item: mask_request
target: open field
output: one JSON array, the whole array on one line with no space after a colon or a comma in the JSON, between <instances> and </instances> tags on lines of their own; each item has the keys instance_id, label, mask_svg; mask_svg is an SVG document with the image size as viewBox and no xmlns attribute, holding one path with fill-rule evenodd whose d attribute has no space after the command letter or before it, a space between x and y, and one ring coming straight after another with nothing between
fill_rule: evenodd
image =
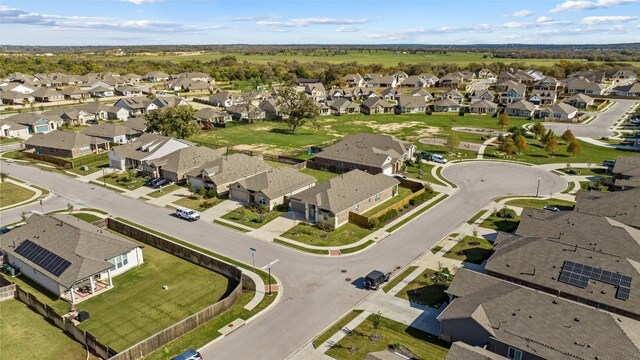
<instances>
[{"instance_id":1,"label":"open field","mask_svg":"<svg viewBox=\"0 0 640 360\"><path fill-rule=\"evenodd\" d=\"M4 181L0 185L0 207L5 207L13 205L27 200L32 197L35 193L30 190L18 185Z\"/></svg>"},{"instance_id":2,"label":"open field","mask_svg":"<svg viewBox=\"0 0 640 360\"><path fill-rule=\"evenodd\" d=\"M167 61L175 63L194 60L205 62L219 59L225 56L235 56L237 60L263 64L275 61L284 61L305 63L316 62L324 62L336 64L351 62L357 62L364 65L375 64L380 64L386 67L398 66L400 62L407 64L423 63L440 64L444 63L465 66L471 63L482 63L501 62L509 64L514 63L521 63L526 66L531 65L550 66L562 60L577 62L586 62L586 59L509 59L491 58L490 53L456 52L421 54L395 54L389 51L364 50L362 51L349 51L345 54L335 55L325 51L318 51L314 54L307 55L301 54L289 54L285 53L264 55L235 53L207 52L196 54L159 54L119 56L91 55L73 55L83 59L97 61L101 60L126 62L131 60L136 61ZM637 66L640 64L631 62L629 64ZM600 62L592 62L596 64Z\"/></svg>"},{"instance_id":3,"label":"open field","mask_svg":"<svg viewBox=\"0 0 640 360\"><path fill-rule=\"evenodd\" d=\"M22 302L13 299L0 302L0 312L2 320L0 324L0 337L1 341L0 354L3 359L58 359L81 360L86 359L86 351L81 344L77 342L37 313Z\"/></svg>"}]
</instances>

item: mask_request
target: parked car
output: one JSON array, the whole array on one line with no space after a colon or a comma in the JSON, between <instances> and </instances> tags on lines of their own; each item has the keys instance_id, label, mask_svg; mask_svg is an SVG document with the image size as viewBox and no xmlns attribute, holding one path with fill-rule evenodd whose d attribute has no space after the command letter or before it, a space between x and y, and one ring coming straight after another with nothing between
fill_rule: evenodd
<instances>
[{"instance_id":1,"label":"parked car","mask_svg":"<svg viewBox=\"0 0 640 360\"><path fill-rule=\"evenodd\" d=\"M168 185L171 184L171 181L167 179L160 179L160 181L154 183L153 187L158 189Z\"/></svg>"},{"instance_id":2,"label":"parked car","mask_svg":"<svg viewBox=\"0 0 640 360\"><path fill-rule=\"evenodd\" d=\"M640 124L640 118L634 118L629 121L632 124L636 125Z\"/></svg>"},{"instance_id":3,"label":"parked car","mask_svg":"<svg viewBox=\"0 0 640 360\"><path fill-rule=\"evenodd\" d=\"M380 285L388 281L390 277L390 273L385 273L381 271L375 270L368 274L365 278L364 283L365 287L372 290L378 290Z\"/></svg>"},{"instance_id":4,"label":"parked car","mask_svg":"<svg viewBox=\"0 0 640 360\"><path fill-rule=\"evenodd\" d=\"M610 167L614 167L616 162L615 160L605 160L601 163L605 166Z\"/></svg>"},{"instance_id":5,"label":"parked car","mask_svg":"<svg viewBox=\"0 0 640 360\"><path fill-rule=\"evenodd\" d=\"M149 178L149 179L145 181L144 186L152 186L154 183L155 182L159 181L161 179L155 178Z\"/></svg>"},{"instance_id":6,"label":"parked car","mask_svg":"<svg viewBox=\"0 0 640 360\"><path fill-rule=\"evenodd\" d=\"M437 154L432 154L431 156L431 160L438 163L446 164L449 161L441 155Z\"/></svg>"},{"instance_id":7,"label":"parked car","mask_svg":"<svg viewBox=\"0 0 640 360\"><path fill-rule=\"evenodd\" d=\"M5 234L11 231L12 230L6 227L0 227L0 235Z\"/></svg>"},{"instance_id":8,"label":"parked car","mask_svg":"<svg viewBox=\"0 0 640 360\"><path fill-rule=\"evenodd\" d=\"M191 209L179 207L175 209L175 215L181 219L185 219L190 221L194 221L199 220L200 216L199 212L196 211Z\"/></svg>"},{"instance_id":9,"label":"parked car","mask_svg":"<svg viewBox=\"0 0 640 360\"><path fill-rule=\"evenodd\" d=\"M560 211L560 209L558 207L549 205L547 205L542 208L547 211L556 212Z\"/></svg>"},{"instance_id":10,"label":"parked car","mask_svg":"<svg viewBox=\"0 0 640 360\"><path fill-rule=\"evenodd\" d=\"M194 349L190 349L177 356L172 358L171 360L201 360L203 359L200 353Z\"/></svg>"},{"instance_id":11,"label":"parked car","mask_svg":"<svg viewBox=\"0 0 640 360\"><path fill-rule=\"evenodd\" d=\"M394 174L393 177L397 179L407 179L407 176L403 174Z\"/></svg>"},{"instance_id":12,"label":"parked car","mask_svg":"<svg viewBox=\"0 0 640 360\"><path fill-rule=\"evenodd\" d=\"M425 151L421 151L420 154L421 159L428 160L430 159L430 153L429 153Z\"/></svg>"},{"instance_id":13,"label":"parked car","mask_svg":"<svg viewBox=\"0 0 640 360\"><path fill-rule=\"evenodd\" d=\"M85 122L88 124L94 125L98 125L99 124L98 120L92 119L88 120Z\"/></svg>"}]
</instances>

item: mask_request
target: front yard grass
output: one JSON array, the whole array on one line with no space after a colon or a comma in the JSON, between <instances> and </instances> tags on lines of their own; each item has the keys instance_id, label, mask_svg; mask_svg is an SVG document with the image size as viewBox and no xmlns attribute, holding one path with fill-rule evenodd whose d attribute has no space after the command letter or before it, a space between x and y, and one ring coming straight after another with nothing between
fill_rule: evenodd
<instances>
[{"instance_id":1,"label":"front yard grass","mask_svg":"<svg viewBox=\"0 0 640 360\"><path fill-rule=\"evenodd\" d=\"M450 195L446 194L445 195L436 200L422 208L416 211L412 214L406 217L394 225L387 229L388 232L392 232L399 228L428 210L435 206L442 201L446 199ZM434 193L434 198L439 193Z\"/></svg>"},{"instance_id":2,"label":"front yard grass","mask_svg":"<svg viewBox=\"0 0 640 360\"><path fill-rule=\"evenodd\" d=\"M124 173L115 173L104 176L97 179L96 182L101 184L105 183L117 186L126 190L134 190L144 185L144 183L150 178L147 176L131 176L126 172Z\"/></svg>"},{"instance_id":3,"label":"front yard grass","mask_svg":"<svg viewBox=\"0 0 640 360\"><path fill-rule=\"evenodd\" d=\"M475 214L472 218L467 221L468 224L473 224L489 210L485 209L484 209Z\"/></svg>"},{"instance_id":4,"label":"front yard grass","mask_svg":"<svg viewBox=\"0 0 640 360\"><path fill-rule=\"evenodd\" d=\"M322 246L336 246L352 244L372 233L372 231L358 226L352 223L347 223L333 231L325 231L320 229L315 226L305 223L301 223L290 229L280 236L309 245Z\"/></svg>"},{"instance_id":5,"label":"front yard grass","mask_svg":"<svg viewBox=\"0 0 640 360\"><path fill-rule=\"evenodd\" d=\"M431 172L434 166L430 164L423 164L419 167L414 165L406 167L407 172L406 175L410 178L422 180L434 184L438 185L447 186L439 180L434 177ZM422 171L422 174L419 172Z\"/></svg>"},{"instance_id":6,"label":"front yard grass","mask_svg":"<svg viewBox=\"0 0 640 360\"><path fill-rule=\"evenodd\" d=\"M414 303L437 308L442 304L448 301L448 296L445 292L451 282L451 278L441 283L434 282L435 271L431 269L427 269L419 275L399 292L395 296L404 299Z\"/></svg>"},{"instance_id":7,"label":"front yard grass","mask_svg":"<svg viewBox=\"0 0 640 360\"><path fill-rule=\"evenodd\" d=\"M172 184L159 189L154 191L150 193L146 194L146 196L154 198L157 198L168 194L180 188L180 186L176 184Z\"/></svg>"},{"instance_id":8,"label":"front yard grass","mask_svg":"<svg viewBox=\"0 0 640 360\"><path fill-rule=\"evenodd\" d=\"M326 330L315 339L313 340L312 344L314 348L317 348L325 342L341 329L363 312L363 310L353 310L348 314L343 317Z\"/></svg>"},{"instance_id":9,"label":"front yard grass","mask_svg":"<svg viewBox=\"0 0 640 360\"><path fill-rule=\"evenodd\" d=\"M222 216L223 219L228 220L247 226L254 228L259 228L263 226L269 222L279 217L284 214L284 212L275 210L270 211L263 214L258 213L255 208L251 208L246 206L243 206L228 213Z\"/></svg>"},{"instance_id":10,"label":"front yard grass","mask_svg":"<svg viewBox=\"0 0 640 360\"><path fill-rule=\"evenodd\" d=\"M578 168L573 167L569 168L560 169L558 170L568 175L587 176L598 176L607 175L607 169L599 168Z\"/></svg>"},{"instance_id":11,"label":"front yard grass","mask_svg":"<svg viewBox=\"0 0 640 360\"><path fill-rule=\"evenodd\" d=\"M559 199L555 199L516 199L506 202L506 205L525 208L525 207L530 208L541 209L545 206L549 205L554 206L561 210L573 210L575 202L568 201Z\"/></svg>"},{"instance_id":12,"label":"front yard grass","mask_svg":"<svg viewBox=\"0 0 640 360\"><path fill-rule=\"evenodd\" d=\"M97 216L92 214L82 213L75 213L71 215L77 218L86 222L92 223L101 219L101 218Z\"/></svg>"},{"instance_id":13,"label":"front yard grass","mask_svg":"<svg viewBox=\"0 0 640 360\"><path fill-rule=\"evenodd\" d=\"M7 207L27 200L36 194L31 190L23 187L6 181L0 182L0 207Z\"/></svg>"},{"instance_id":14,"label":"front yard grass","mask_svg":"<svg viewBox=\"0 0 640 360\"><path fill-rule=\"evenodd\" d=\"M17 300L11 299L0 302L0 312L2 319L0 323L0 339L2 339L1 353L2 359L59 359L82 360L86 359L86 351L81 344L77 342L54 325L50 323L44 318L25 304Z\"/></svg>"},{"instance_id":15,"label":"front yard grass","mask_svg":"<svg viewBox=\"0 0 640 360\"><path fill-rule=\"evenodd\" d=\"M0 145L4 145L22 141L23 140L19 138L7 137L0 137Z\"/></svg>"},{"instance_id":16,"label":"front yard grass","mask_svg":"<svg viewBox=\"0 0 640 360\"><path fill-rule=\"evenodd\" d=\"M300 170L300 172L314 177L317 179L317 183L320 183L328 180L334 177L340 175L338 174L325 171L318 170L307 168L304 169Z\"/></svg>"},{"instance_id":17,"label":"front yard grass","mask_svg":"<svg viewBox=\"0 0 640 360\"><path fill-rule=\"evenodd\" d=\"M370 209L362 215L367 217L372 215L399 202L409 196L413 193L411 189L402 187L399 186L397 195Z\"/></svg>"},{"instance_id":18,"label":"front yard grass","mask_svg":"<svg viewBox=\"0 0 640 360\"><path fill-rule=\"evenodd\" d=\"M223 199L217 198L207 199L201 196L197 195L195 196L186 196L172 203L173 204L198 211L202 212L224 201Z\"/></svg>"},{"instance_id":19,"label":"front yard grass","mask_svg":"<svg viewBox=\"0 0 640 360\"><path fill-rule=\"evenodd\" d=\"M405 278L419 267L417 266L409 266L401 273L396 276L383 287L383 291L386 292L390 291L392 289Z\"/></svg>"},{"instance_id":20,"label":"front yard grass","mask_svg":"<svg viewBox=\"0 0 640 360\"><path fill-rule=\"evenodd\" d=\"M520 216L515 216L517 217L510 219L497 217L495 212L493 214L484 220L484 221L478 225L482 227L494 230L511 233L515 231L518 227L520 220Z\"/></svg>"},{"instance_id":21,"label":"front yard grass","mask_svg":"<svg viewBox=\"0 0 640 360\"><path fill-rule=\"evenodd\" d=\"M386 350L390 346L397 344L402 345L417 355L421 360L441 360L445 358L447 354L449 345L436 337L425 332L386 318L382 317L380 323L379 329L375 330L371 321L373 314L354 329L330 349L325 354L339 360L349 360L364 359L368 353ZM380 336L380 341L370 341L369 336L375 332Z\"/></svg>"},{"instance_id":22,"label":"front yard grass","mask_svg":"<svg viewBox=\"0 0 640 360\"><path fill-rule=\"evenodd\" d=\"M476 264L480 264L491 256L493 252L493 245L487 240L481 237L466 236L461 240L455 246L445 253L444 257L459 260Z\"/></svg>"}]
</instances>

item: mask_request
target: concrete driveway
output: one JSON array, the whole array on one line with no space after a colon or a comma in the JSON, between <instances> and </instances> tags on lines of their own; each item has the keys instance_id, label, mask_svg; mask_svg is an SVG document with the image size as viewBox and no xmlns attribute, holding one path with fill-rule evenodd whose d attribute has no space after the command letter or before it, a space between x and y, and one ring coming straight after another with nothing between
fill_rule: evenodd
<instances>
[{"instance_id":1,"label":"concrete driveway","mask_svg":"<svg viewBox=\"0 0 640 360\"><path fill-rule=\"evenodd\" d=\"M552 129L558 135L562 134L566 129L570 129L575 137L585 137L594 138L609 137L613 135L611 128L616 122L620 120L625 113L638 102L635 100L615 100L616 103L610 107L607 111L598 113L595 115L596 119L585 125L583 124L572 124L545 122L544 125L547 129Z\"/></svg>"},{"instance_id":2,"label":"concrete driveway","mask_svg":"<svg viewBox=\"0 0 640 360\"><path fill-rule=\"evenodd\" d=\"M28 166L10 164L2 161L3 170L18 178L41 185L62 196L65 200L87 207L99 208L119 216L249 264L251 260L250 247L257 249L255 266L260 267L278 259L272 269L283 285L282 300L268 312L205 349L203 354L204 358L237 359L283 359L307 343L317 334L346 312L372 293L362 288L362 277L373 269L392 269L406 266L431 248L495 197L505 195L535 195L537 179L541 178L541 193L559 192L567 186L564 179L543 169L510 163L482 162L467 162L445 166L443 175L459 186L459 191L389 236L383 241L357 255L346 257L315 257L257 239L206 221L187 223L171 216L172 211L121 195L96 185L84 183L62 175ZM5 211L0 221L5 222Z\"/></svg>"}]
</instances>

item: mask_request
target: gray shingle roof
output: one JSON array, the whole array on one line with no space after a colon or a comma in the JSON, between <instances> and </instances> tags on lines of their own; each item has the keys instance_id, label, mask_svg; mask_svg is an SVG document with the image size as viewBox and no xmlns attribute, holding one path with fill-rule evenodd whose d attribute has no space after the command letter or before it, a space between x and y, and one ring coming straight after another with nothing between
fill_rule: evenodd
<instances>
[{"instance_id":1,"label":"gray shingle roof","mask_svg":"<svg viewBox=\"0 0 640 360\"><path fill-rule=\"evenodd\" d=\"M271 166L258 158L249 156L244 154L233 154L220 157L201 166L189 172L188 175L197 177L203 175L217 185L229 183L257 174L270 170Z\"/></svg>"},{"instance_id":2,"label":"gray shingle roof","mask_svg":"<svg viewBox=\"0 0 640 360\"><path fill-rule=\"evenodd\" d=\"M640 177L640 155L636 155L634 156L617 156L616 162L612 171L615 174L622 174L623 176Z\"/></svg>"},{"instance_id":3,"label":"gray shingle roof","mask_svg":"<svg viewBox=\"0 0 640 360\"><path fill-rule=\"evenodd\" d=\"M401 159L403 155L408 153L413 145L389 135L367 134L362 134L348 135L338 143L328 147L316 155L316 158L323 159L360 164L368 166L377 167L381 168L389 163L387 160L390 156L392 161Z\"/></svg>"},{"instance_id":4,"label":"gray shingle roof","mask_svg":"<svg viewBox=\"0 0 640 360\"><path fill-rule=\"evenodd\" d=\"M159 149L166 143L173 138L150 133L144 133L144 134L131 143L113 147L111 150L115 152L121 160L127 158L140 160L149 156ZM191 143L178 139L173 139L175 140L191 146Z\"/></svg>"},{"instance_id":5,"label":"gray shingle roof","mask_svg":"<svg viewBox=\"0 0 640 360\"><path fill-rule=\"evenodd\" d=\"M297 194L291 197L306 203L315 205L322 209L327 210L335 214L339 213L381 192L399 184L399 181L382 173L374 175L356 169L328 180L313 187Z\"/></svg>"},{"instance_id":6,"label":"gray shingle roof","mask_svg":"<svg viewBox=\"0 0 640 360\"><path fill-rule=\"evenodd\" d=\"M453 343L450 348L445 359L446 360L508 360L508 358L502 356L494 353L484 348L469 345L465 343L459 341Z\"/></svg>"},{"instance_id":7,"label":"gray shingle roof","mask_svg":"<svg viewBox=\"0 0 640 360\"><path fill-rule=\"evenodd\" d=\"M160 166L164 171L168 171L176 173L181 173L190 171L216 159L223 155L227 150L223 148L219 149L213 149L202 146L196 146L180 149L160 158L149 161L149 163L155 166Z\"/></svg>"},{"instance_id":8,"label":"gray shingle roof","mask_svg":"<svg viewBox=\"0 0 640 360\"><path fill-rule=\"evenodd\" d=\"M76 282L98 273L105 271L113 266L107 260L119 255L126 253L139 246L107 231L101 229L72 216L63 214L49 215L35 214L28 218L25 224L0 237L0 245L2 249L28 264L56 282L68 288ZM71 263L69 267L57 277L20 255L15 253L13 249L25 240L29 240L41 246Z\"/></svg>"},{"instance_id":9,"label":"gray shingle roof","mask_svg":"<svg viewBox=\"0 0 640 360\"><path fill-rule=\"evenodd\" d=\"M261 192L271 199L274 199L286 195L315 183L316 179L312 176L301 173L289 167L279 167L250 177L239 181L238 183L248 190L256 192Z\"/></svg>"},{"instance_id":10,"label":"gray shingle roof","mask_svg":"<svg viewBox=\"0 0 640 360\"><path fill-rule=\"evenodd\" d=\"M78 147L91 145L92 144L105 144L109 142L106 140L93 138L84 134L80 133L56 130L46 133L33 134L25 143L26 146L46 147L51 148L67 150L71 150Z\"/></svg>"},{"instance_id":11,"label":"gray shingle roof","mask_svg":"<svg viewBox=\"0 0 640 360\"><path fill-rule=\"evenodd\" d=\"M102 124L93 125L80 131L87 136L98 137L106 137L113 138L117 136L126 135L134 135L139 133L128 127L119 124L107 123L100 123Z\"/></svg>"},{"instance_id":12,"label":"gray shingle roof","mask_svg":"<svg viewBox=\"0 0 640 360\"><path fill-rule=\"evenodd\" d=\"M612 192L584 191L579 191L576 195L576 203L574 211L600 216L604 216L630 226L640 228L640 188L623 191Z\"/></svg>"}]
</instances>

